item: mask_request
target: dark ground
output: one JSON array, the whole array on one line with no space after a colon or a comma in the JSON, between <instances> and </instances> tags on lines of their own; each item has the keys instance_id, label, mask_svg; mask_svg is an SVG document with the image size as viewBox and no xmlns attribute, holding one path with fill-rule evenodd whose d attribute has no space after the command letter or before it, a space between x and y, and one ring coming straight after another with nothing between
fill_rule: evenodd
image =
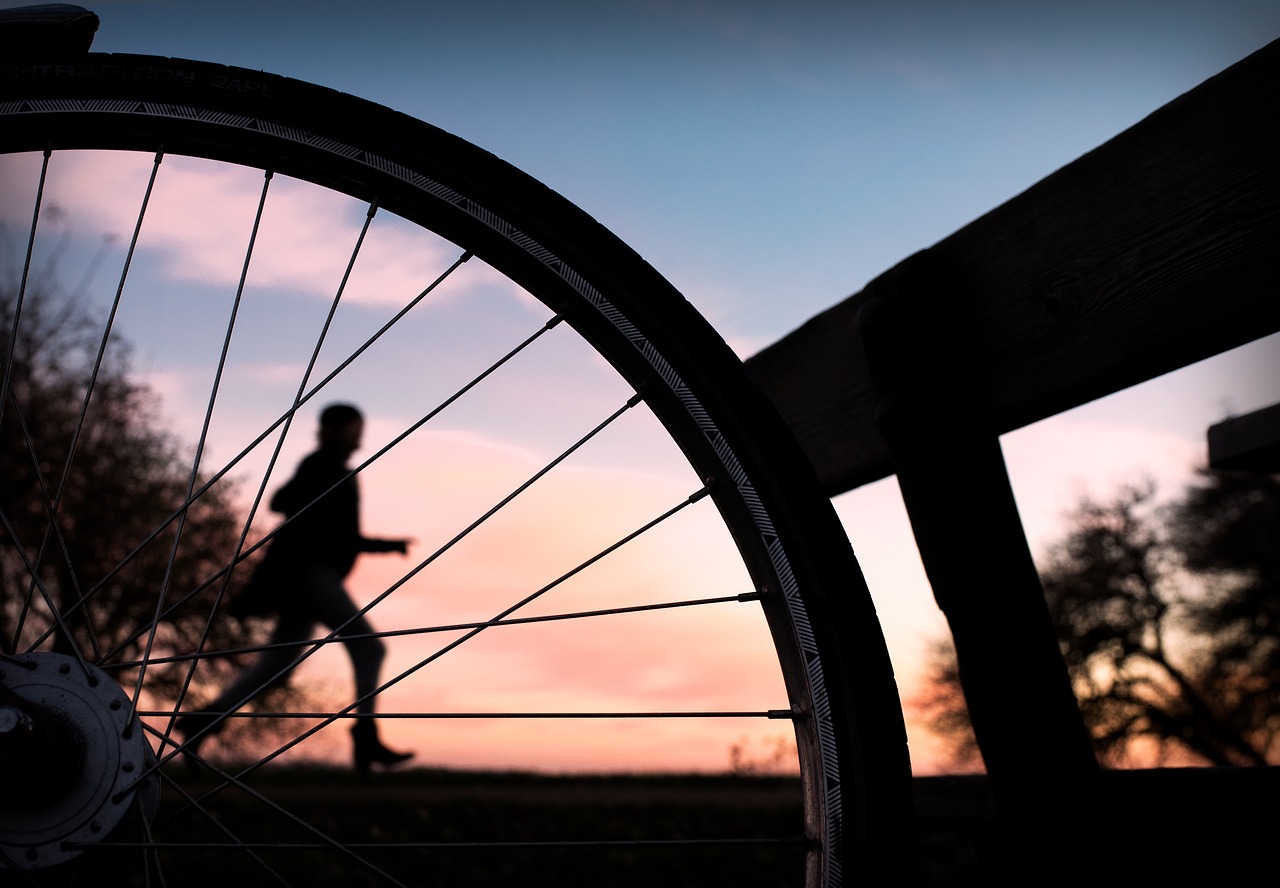
<instances>
[{"instance_id":1,"label":"dark ground","mask_svg":"<svg viewBox=\"0 0 1280 888\"><path fill-rule=\"evenodd\" d=\"M1011 865L1005 830L984 776L921 777L914 780L918 853L923 885L982 886L1068 884L1062 876L1073 867L1079 876L1075 881L1097 886L1175 885L1194 884L1220 886L1274 884L1278 873L1275 850L1280 824L1280 768L1183 768L1103 772L1102 788L1109 801L1100 801L1096 817L1085 817L1086 846L1077 848L1059 842L1056 852Z\"/></svg>"},{"instance_id":2,"label":"dark ground","mask_svg":"<svg viewBox=\"0 0 1280 888\"><path fill-rule=\"evenodd\" d=\"M258 791L335 838L355 843L352 853L233 847L165 852L163 884L155 879L148 884L241 888L278 883L272 871L288 884L360 886L384 884L368 866L380 867L407 885L478 886L729 886L747 888L801 884L804 858L798 781L789 778L725 776L548 777L532 775L413 770L362 781L347 771L284 767L254 780ZM1192 769L1107 773L1113 825L1087 849L1062 848L1065 860L1035 859L1009 869L1001 822L983 776L917 778L915 782L917 860L903 862L901 885L966 886L1063 884L1064 863L1085 863L1088 884L1248 884L1263 870L1274 880L1274 843L1280 821L1274 804L1280 784L1280 769ZM243 792L223 791L205 802L212 817L183 810L181 794L168 790L154 824L157 841L227 842L218 825L269 842L317 842L317 837ZM89 882L82 873L68 885L145 885L145 879L128 877L130 850L114 861L97 855ZM432 847L386 851L379 843L430 842ZM628 843L657 836L677 841L657 849ZM1111 861L1128 862L1131 874L1118 879ZM531 848L524 843L559 840L560 846ZM197 795L213 787L205 783L185 786Z\"/></svg>"}]
</instances>

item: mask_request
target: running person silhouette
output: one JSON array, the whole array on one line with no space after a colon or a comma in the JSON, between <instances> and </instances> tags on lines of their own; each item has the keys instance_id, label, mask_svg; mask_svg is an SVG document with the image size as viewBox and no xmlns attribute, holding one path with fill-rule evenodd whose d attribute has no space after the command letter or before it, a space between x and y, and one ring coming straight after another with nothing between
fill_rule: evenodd
<instances>
[{"instance_id":1,"label":"running person silhouette","mask_svg":"<svg viewBox=\"0 0 1280 888\"><path fill-rule=\"evenodd\" d=\"M366 774L372 765L391 766L411 758L414 753L393 751L381 743L374 718L375 696L386 648L347 593L343 583L360 553L393 552L405 554L410 540L367 538L360 533L358 484L354 475L348 476L347 460L360 446L365 422L359 410L350 404L332 404L319 415L318 449L303 459L293 477L273 495L270 509L284 514L286 521L274 535L250 585L269 586L279 618L270 642L275 646L259 655L258 659L207 708L181 718L177 726L192 749L222 726L217 714L230 711L280 679L275 678L300 654L317 621L338 632L352 662L357 703L353 739L355 768Z\"/></svg>"}]
</instances>

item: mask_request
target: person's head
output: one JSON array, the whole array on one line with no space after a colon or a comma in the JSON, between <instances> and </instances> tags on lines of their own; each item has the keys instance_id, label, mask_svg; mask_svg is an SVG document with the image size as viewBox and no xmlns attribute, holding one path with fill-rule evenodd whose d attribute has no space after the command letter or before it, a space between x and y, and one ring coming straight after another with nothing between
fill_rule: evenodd
<instances>
[{"instance_id":1,"label":"person's head","mask_svg":"<svg viewBox=\"0 0 1280 888\"><path fill-rule=\"evenodd\" d=\"M353 453L360 446L364 423L363 417L360 411L353 405L342 403L328 405L320 414L320 424L318 433L320 446L326 449L333 448L342 450L346 454Z\"/></svg>"}]
</instances>

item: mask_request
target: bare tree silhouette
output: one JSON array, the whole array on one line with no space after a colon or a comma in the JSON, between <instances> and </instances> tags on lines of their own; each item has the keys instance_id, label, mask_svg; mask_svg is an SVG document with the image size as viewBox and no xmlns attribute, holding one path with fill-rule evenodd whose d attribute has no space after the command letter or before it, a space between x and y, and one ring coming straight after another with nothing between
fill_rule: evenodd
<instances>
[{"instance_id":1,"label":"bare tree silhouette","mask_svg":"<svg viewBox=\"0 0 1280 888\"><path fill-rule=\"evenodd\" d=\"M1051 551L1040 575L1079 703L1101 761L1113 765L1190 761L1220 765L1259 765L1280 762L1280 479L1271 475L1203 470L1197 482L1172 504L1157 506L1152 482L1126 487L1111 502L1082 501L1073 514L1073 530ZM931 653L931 680L911 703L945 744L955 767L968 768L980 759L965 710L950 643L940 642Z\"/></svg>"},{"instance_id":2,"label":"bare tree silhouette","mask_svg":"<svg viewBox=\"0 0 1280 888\"><path fill-rule=\"evenodd\" d=\"M205 633L206 650L235 650L264 640L264 625L208 617L223 584L218 579L236 551L243 523L228 483L216 485L190 504L179 540L176 522L165 523L186 500L191 464L182 442L165 428L155 392L131 375L128 344L113 338L102 350L102 323L77 299L61 297L54 273L36 275L19 307L15 286L0 289L0 378L5 396L0 415L0 508L6 524L0 526L0 651L17 654L30 649L79 651L88 659L101 662L127 686L136 668L118 666L139 660L162 589L166 607L190 598L165 618L157 629L152 656L195 651ZM187 662L151 666L145 683L154 703L173 701L186 681ZM244 658L234 655L203 660L196 674L196 693L203 684L224 680ZM53 615L56 607L64 623L59 629Z\"/></svg>"}]
</instances>

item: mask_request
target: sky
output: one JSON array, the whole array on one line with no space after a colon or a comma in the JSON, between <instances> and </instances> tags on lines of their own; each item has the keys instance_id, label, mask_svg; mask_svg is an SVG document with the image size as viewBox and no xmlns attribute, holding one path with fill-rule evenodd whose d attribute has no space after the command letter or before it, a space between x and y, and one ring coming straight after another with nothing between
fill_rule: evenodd
<instances>
[{"instance_id":1,"label":"sky","mask_svg":"<svg viewBox=\"0 0 1280 888\"><path fill-rule=\"evenodd\" d=\"M941 239L1280 35L1280 7L1266 2L897 3L591 2L429 4L405 2L148 2L87 3L103 20L93 49L211 60L313 81L393 107L478 144L550 186L595 216L673 282L743 358L774 341L909 255ZM1204 458L1204 429L1225 416L1280 402L1280 340L1274 338L1005 436L1006 457L1033 550L1044 551L1080 494L1100 495L1147 473L1171 496ZM410 455L363 481L371 531L413 533L425 551L452 516L476 507L626 395L579 347L554 340L536 372L515 378L446 428L417 437ZM329 287L343 252L326 248L327 265L297 259L345 237L361 209L288 182L273 195L272 213L316 223L267 226L271 260L255 265L254 285L290 311L287 325L270 313L246 327L271 333L245 343L247 375L224 396L217 447L229 454L295 380L306 337L290 338L321 304L307 295ZM641 636L699 653L691 672L661 674L662 656L639 640L627 647L548 635L544 684L563 689L548 705L641 698L666 682L681 701L735 702L728 678L758 673L766 697L777 682L743 652L758 641L759 626L735 616L742 638L717 648L700 628L663 626ZM905 697L919 678L925 642L946 631L916 557L895 483L889 479L837 498L836 505L869 579ZM429 319L383 346L387 362L425 361L426 389L407 394L428 405L460 380L480 322L484 342L511 342L546 318L546 312L491 271L469 264L431 307ZM191 169L163 184L150 260L137 272L153 291L226 287L236 262L206 244L212 220L254 201L261 184L227 170ZM560 498L604 496L636 505L622 524L691 492L676 458L650 421L628 417L597 458L588 456L565 475ZM355 342L377 323L380 293L399 292L449 258L449 246L381 218L340 334ZM220 302L155 300L137 303L135 361L176 414L190 400L182 366L196 346L160 330L199 329ZM683 726L621 728L603 744L626 761L579 758L578 767L724 767L727 743L745 738L763 750L771 736L736 725L696 744ZM77 237L122 229L146 164L125 162L109 176L68 161L57 179L63 194L92 194L77 218ZM630 570L682 590L743 582L731 570L710 580L700 570L717 559L681 549L689 539L718 552L713 529L671 533L668 570L639 555ZM489 727L460 729L424 753L455 764L529 764ZM371 446L397 435L411 412L370 393L385 377L355 368L342 393L369 406ZM501 588L501 562L480 538L434 584ZM561 563L538 518L554 505L513 515L505 538L530 541L526 562ZM479 699L449 699L436 679L417 691L413 704L460 708ZM923 774L936 767L928 739L911 724L914 765ZM633 684L579 687L585 661L600 675L637 674ZM395 565L368 560L352 585L385 583ZM477 646L476 658L511 674L510 648ZM472 619L489 601L478 592L465 608L443 607L442 618ZM308 431L297 431L283 453L284 466L306 452ZM548 746L576 743L569 728L549 728ZM477 299L502 309L477 315L464 309ZM428 477L432 465L454 465L450 477ZM280 372L278 392L263 382L272 366ZM182 212L193 201L206 209L203 220ZM496 686L488 693L495 708L510 688ZM722 679L696 688L693 673Z\"/></svg>"}]
</instances>

